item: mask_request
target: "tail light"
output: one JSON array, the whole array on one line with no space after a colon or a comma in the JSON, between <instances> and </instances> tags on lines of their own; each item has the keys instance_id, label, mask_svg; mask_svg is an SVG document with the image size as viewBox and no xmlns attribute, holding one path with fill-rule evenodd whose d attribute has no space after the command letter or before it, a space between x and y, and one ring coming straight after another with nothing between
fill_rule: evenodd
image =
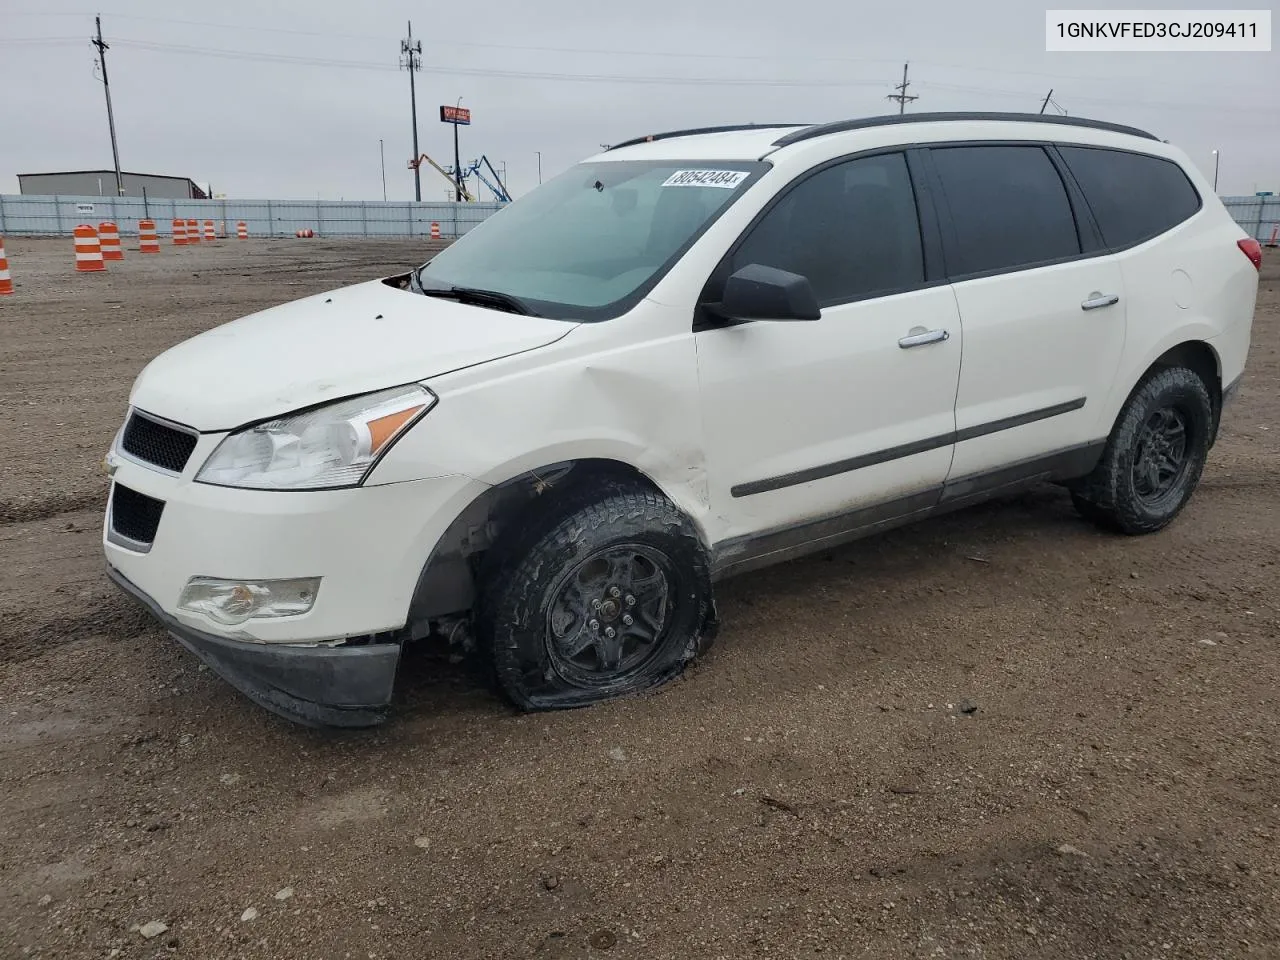
<instances>
[{"instance_id":1,"label":"tail light","mask_svg":"<svg viewBox=\"0 0 1280 960\"><path fill-rule=\"evenodd\" d=\"M1238 240L1238 245L1240 249L1248 258L1252 263L1260 272L1262 259L1262 248L1260 243L1257 239L1251 238Z\"/></svg>"}]
</instances>

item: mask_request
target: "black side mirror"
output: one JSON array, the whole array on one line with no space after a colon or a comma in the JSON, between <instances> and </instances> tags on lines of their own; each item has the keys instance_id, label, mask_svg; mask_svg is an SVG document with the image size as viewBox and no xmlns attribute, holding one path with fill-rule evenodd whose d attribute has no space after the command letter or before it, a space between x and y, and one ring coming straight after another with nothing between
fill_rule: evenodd
<instances>
[{"instance_id":1,"label":"black side mirror","mask_svg":"<svg viewBox=\"0 0 1280 960\"><path fill-rule=\"evenodd\" d=\"M713 311L728 319L743 320L819 320L821 315L813 289L807 277L761 264L749 264L736 271L726 280L722 301L718 304L709 305Z\"/></svg>"}]
</instances>

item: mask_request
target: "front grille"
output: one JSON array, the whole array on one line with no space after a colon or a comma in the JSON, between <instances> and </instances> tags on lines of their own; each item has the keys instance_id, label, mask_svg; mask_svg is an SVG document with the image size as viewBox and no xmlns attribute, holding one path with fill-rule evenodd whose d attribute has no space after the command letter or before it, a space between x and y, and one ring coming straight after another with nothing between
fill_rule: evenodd
<instances>
[{"instance_id":1,"label":"front grille","mask_svg":"<svg viewBox=\"0 0 1280 960\"><path fill-rule=\"evenodd\" d=\"M124 451L139 460L176 473L181 473L197 443L197 436L157 421L135 411L128 420L121 441L121 446Z\"/></svg>"},{"instance_id":2,"label":"front grille","mask_svg":"<svg viewBox=\"0 0 1280 960\"><path fill-rule=\"evenodd\" d=\"M122 537L143 544L151 544L154 540L164 507L164 502L134 491L117 483L113 487L111 526L114 531Z\"/></svg>"}]
</instances>

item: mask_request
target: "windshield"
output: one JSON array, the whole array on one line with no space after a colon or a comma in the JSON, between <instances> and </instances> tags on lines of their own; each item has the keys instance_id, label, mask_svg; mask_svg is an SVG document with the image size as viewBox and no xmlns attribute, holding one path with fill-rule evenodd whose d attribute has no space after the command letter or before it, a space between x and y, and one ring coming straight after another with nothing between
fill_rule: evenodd
<instances>
[{"instance_id":1,"label":"windshield","mask_svg":"<svg viewBox=\"0 0 1280 960\"><path fill-rule=\"evenodd\" d=\"M486 291L517 299L540 315L567 319L598 320L620 315L641 299L701 232L767 168L763 163L747 161L617 161L580 164L498 212L436 256L419 271L418 280L425 291L463 289Z\"/></svg>"}]
</instances>

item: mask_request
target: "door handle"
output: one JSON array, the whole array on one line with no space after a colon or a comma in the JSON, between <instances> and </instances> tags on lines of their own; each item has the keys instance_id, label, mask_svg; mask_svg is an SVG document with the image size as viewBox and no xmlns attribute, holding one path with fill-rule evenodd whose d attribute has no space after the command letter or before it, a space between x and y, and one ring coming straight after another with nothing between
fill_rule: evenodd
<instances>
[{"instance_id":1,"label":"door handle","mask_svg":"<svg viewBox=\"0 0 1280 960\"><path fill-rule=\"evenodd\" d=\"M945 328L917 333L913 333L898 340L899 347L904 349L949 340L949 333Z\"/></svg>"},{"instance_id":2,"label":"door handle","mask_svg":"<svg viewBox=\"0 0 1280 960\"><path fill-rule=\"evenodd\" d=\"M1081 308L1086 311L1113 305L1119 301L1119 296L1114 294L1104 294L1094 291L1089 297L1081 303Z\"/></svg>"}]
</instances>

